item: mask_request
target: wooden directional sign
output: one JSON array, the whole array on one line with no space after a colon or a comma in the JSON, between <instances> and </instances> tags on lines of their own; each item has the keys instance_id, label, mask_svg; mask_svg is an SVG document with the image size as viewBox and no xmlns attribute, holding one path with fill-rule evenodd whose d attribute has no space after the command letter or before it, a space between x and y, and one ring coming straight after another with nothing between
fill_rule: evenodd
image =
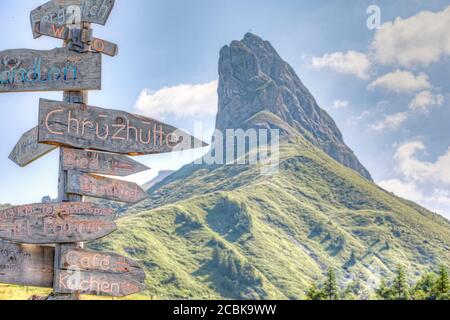
<instances>
[{"instance_id":1,"label":"wooden directional sign","mask_svg":"<svg viewBox=\"0 0 450 320\"><path fill-rule=\"evenodd\" d=\"M13 50L9 50L0 52L0 92L55 91L97 90L101 89L101 54L89 52L90 53L77 53L66 48L58 48L50 51L41 51L25 49Z\"/></svg>"},{"instance_id":2,"label":"wooden directional sign","mask_svg":"<svg viewBox=\"0 0 450 320\"><path fill-rule=\"evenodd\" d=\"M46 22L38 22L35 26L35 31L39 34L48 36L64 40L68 40L72 39L72 33L71 29L65 26L60 26ZM101 53L115 57L118 53L118 46L115 44L98 38L90 37L90 39L86 39L86 43L90 44L92 51Z\"/></svg>"},{"instance_id":3,"label":"wooden directional sign","mask_svg":"<svg viewBox=\"0 0 450 320\"><path fill-rule=\"evenodd\" d=\"M68 171L68 180L66 186L66 193L71 194L75 194L121 202L134 204L145 200L148 196L143 189L134 183L102 177L75 171Z\"/></svg>"},{"instance_id":4,"label":"wooden directional sign","mask_svg":"<svg viewBox=\"0 0 450 320\"><path fill-rule=\"evenodd\" d=\"M39 7L31 12L30 17L31 26L33 31L34 39L40 36L34 29L35 24L40 21L47 22L61 26L62 25L66 25L79 24L83 22L105 25L114 6L115 0L52 0Z\"/></svg>"},{"instance_id":5,"label":"wooden directional sign","mask_svg":"<svg viewBox=\"0 0 450 320\"><path fill-rule=\"evenodd\" d=\"M114 222L115 214L113 210L93 204L71 202L73 203L59 203L37 204L15 207L0 211L0 239L18 243L37 244L64 243L72 243L96 240L106 236L118 229Z\"/></svg>"},{"instance_id":6,"label":"wooden directional sign","mask_svg":"<svg viewBox=\"0 0 450 320\"><path fill-rule=\"evenodd\" d=\"M155 154L178 151L207 146L207 144L196 139L184 132L173 127L152 119L120 111L110 110L93 107L41 99L39 115L39 143L63 145L81 149L90 149L115 153L133 155Z\"/></svg>"},{"instance_id":7,"label":"wooden directional sign","mask_svg":"<svg viewBox=\"0 0 450 320\"><path fill-rule=\"evenodd\" d=\"M151 169L130 158L123 155L117 155L113 154L75 149L63 148L63 170L76 170L81 172L105 175L126 177L127 176Z\"/></svg>"},{"instance_id":8,"label":"wooden directional sign","mask_svg":"<svg viewBox=\"0 0 450 320\"><path fill-rule=\"evenodd\" d=\"M38 143L38 128L37 126L23 135L11 153L9 159L21 167L24 167L34 161L45 155L58 147L55 146Z\"/></svg>"},{"instance_id":9,"label":"wooden directional sign","mask_svg":"<svg viewBox=\"0 0 450 320\"><path fill-rule=\"evenodd\" d=\"M145 286L139 281L133 278L118 274L96 272L68 271L61 270L56 272L56 280L54 286L56 292L61 293L71 293L77 290L80 294L95 295L100 295L118 297L122 297L141 292L141 291L145 290Z\"/></svg>"},{"instance_id":10,"label":"wooden directional sign","mask_svg":"<svg viewBox=\"0 0 450 320\"><path fill-rule=\"evenodd\" d=\"M0 283L27 286L53 288L54 266L54 248L50 247L43 247L32 245L19 245L6 242L0 241Z\"/></svg>"},{"instance_id":11,"label":"wooden directional sign","mask_svg":"<svg viewBox=\"0 0 450 320\"><path fill-rule=\"evenodd\" d=\"M145 278L145 273L136 262L132 260L114 253L109 253L97 252L63 246L60 249L60 253L59 270L71 270L90 271L100 273L116 274L130 277L140 282L144 282Z\"/></svg>"}]
</instances>

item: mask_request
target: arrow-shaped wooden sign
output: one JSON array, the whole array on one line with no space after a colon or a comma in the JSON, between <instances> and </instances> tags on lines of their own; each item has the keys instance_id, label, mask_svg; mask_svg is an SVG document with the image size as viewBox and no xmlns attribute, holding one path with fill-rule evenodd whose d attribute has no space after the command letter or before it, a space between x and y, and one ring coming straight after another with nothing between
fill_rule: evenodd
<instances>
[{"instance_id":1,"label":"arrow-shaped wooden sign","mask_svg":"<svg viewBox=\"0 0 450 320\"><path fill-rule=\"evenodd\" d=\"M207 144L176 128L153 119L131 114L121 111L104 109L95 107L41 99L39 115L39 142L43 143L74 147L80 149L90 149L122 154L135 155L155 154L179 151L208 146Z\"/></svg>"},{"instance_id":2,"label":"arrow-shaped wooden sign","mask_svg":"<svg viewBox=\"0 0 450 320\"><path fill-rule=\"evenodd\" d=\"M35 24L40 21L47 22L61 26L66 25L80 24L83 22L105 25L113 8L115 0L52 0L37 8L31 12L30 17L31 26L33 31L34 38L38 38L40 35L34 31Z\"/></svg>"},{"instance_id":3,"label":"arrow-shaped wooden sign","mask_svg":"<svg viewBox=\"0 0 450 320\"><path fill-rule=\"evenodd\" d=\"M98 252L81 249L72 248L67 246L58 247L60 254L60 259L58 269L61 270L78 270L87 272L90 271L100 273L118 274L119 275L127 276L134 279L139 282L144 282L145 278L145 274L141 267L136 262L132 260L114 253L104 252Z\"/></svg>"},{"instance_id":4,"label":"arrow-shaped wooden sign","mask_svg":"<svg viewBox=\"0 0 450 320\"><path fill-rule=\"evenodd\" d=\"M73 243L87 241L93 241L106 236L118 229L114 222L115 212L111 209L88 203L73 203L60 203L38 204L28 205L15 207L0 211L0 239L17 243L38 244L67 243Z\"/></svg>"},{"instance_id":5,"label":"arrow-shaped wooden sign","mask_svg":"<svg viewBox=\"0 0 450 320\"><path fill-rule=\"evenodd\" d=\"M13 50L8 50L0 52L0 93L10 92L57 91L97 90L101 89L101 54L90 52L82 54L70 50L66 48L59 48L49 51L42 51L25 49Z\"/></svg>"},{"instance_id":6,"label":"arrow-shaped wooden sign","mask_svg":"<svg viewBox=\"0 0 450 320\"><path fill-rule=\"evenodd\" d=\"M46 22L37 22L35 26L35 31L39 34L48 36L64 40L69 40L73 39L73 31L69 28L65 26L59 26ZM89 44L92 51L102 53L113 57L118 54L118 47L116 44L100 39L91 36L91 32L87 32L88 34L87 39L84 41L88 46ZM88 31L87 29L82 31Z\"/></svg>"},{"instance_id":7,"label":"arrow-shaped wooden sign","mask_svg":"<svg viewBox=\"0 0 450 320\"><path fill-rule=\"evenodd\" d=\"M54 268L54 247L43 247L32 245L21 245L0 241L0 283L27 286L53 288Z\"/></svg>"},{"instance_id":8,"label":"arrow-shaped wooden sign","mask_svg":"<svg viewBox=\"0 0 450 320\"><path fill-rule=\"evenodd\" d=\"M62 153L63 151L63 170L73 170L87 173L91 173L104 175L125 177L134 174L149 170L150 168L126 156L107 153L75 149L63 148Z\"/></svg>"},{"instance_id":9,"label":"arrow-shaped wooden sign","mask_svg":"<svg viewBox=\"0 0 450 320\"><path fill-rule=\"evenodd\" d=\"M38 127L36 127L31 130L25 133L21 138L11 153L9 159L21 167L24 167L36 160L47 154L58 147L55 146L38 143Z\"/></svg>"},{"instance_id":10,"label":"arrow-shaped wooden sign","mask_svg":"<svg viewBox=\"0 0 450 320\"><path fill-rule=\"evenodd\" d=\"M68 171L67 177L68 180L66 186L66 193L71 194L75 194L92 197L133 204L138 203L148 198L148 194L140 187L137 184L125 181L107 178L85 173L74 171Z\"/></svg>"},{"instance_id":11,"label":"arrow-shaped wooden sign","mask_svg":"<svg viewBox=\"0 0 450 320\"><path fill-rule=\"evenodd\" d=\"M117 274L92 272L74 271L65 271L61 270L56 272L54 288L55 292L62 293L73 293L75 290L81 294L92 295L98 295L118 297L122 297L141 292L141 291L145 290L145 286L140 282L133 278Z\"/></svg>"}]
</instances>

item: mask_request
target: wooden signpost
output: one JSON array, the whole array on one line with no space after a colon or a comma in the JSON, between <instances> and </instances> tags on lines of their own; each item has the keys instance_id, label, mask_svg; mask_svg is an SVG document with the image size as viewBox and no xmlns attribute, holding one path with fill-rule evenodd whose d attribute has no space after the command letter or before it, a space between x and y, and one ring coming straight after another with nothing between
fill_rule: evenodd
<instances>
[{"instance_id":1,"label":"wooden signpost","mask_svg":"<svg viewBox=\"0 0 450 320\"><path fill-rule=\"evenodd\" d=\"M74 269L86 272L92 271L93 272L109 274L124 275L142 282L145 280L145 274L138 264L134 261L125 257L112 253L98 252L65 247L60 250L59 255L60 257L58 269L61 270L74 270Z\"/></svg>"},{"instance_id":2,"label":"wooden signpost","mask_svg":"<svg viewBox=\"0 0 450 320\"><path fill-rule=\"evenodd\" d=\"M58 48L50 51L42 51L25 49L13 50L8 50L0 52L0 93L13 92L51 91L78 90L101 90L101 54L89 52L84 54L71 51L65 48Z\"/></svg>"},{"instance_id":3,"label":"wooden signpost","mask_svg":"<svg viewBox=\"0 0 450 320\"><path fill-rule=\"evenodd\" d=\"M59 26L46 22L37 22L35 26L35 32L41 35L44 35L64 40L70 40L74 37L72 29L66 26ZM118 54L118 47L116 44L100 39L93 37L91 30L85 29L83 30L86 44L90 46L91 51L102 53L113 57Z\"/></svg>"},{"instance_id":4,"label":"wooden signpost","mask_svg":"<svg viewBox=\"0 0 450 320\"><path fill-rule=\"evenodd\" d=\"M49 22L60 26L67 25L80 24L84 22L105 25L113 8L115 1L113 0L52 0L37 8L31 12L30 17L31 26L33 31L34 38L38 38L40 34L35 32L34 25L35 27L36 22Z\"/></svg>"},{"instance_id":5,"label":"wooden signpost","mask_svg":"<svg viewBox=\"0 0 450 320\"><path fill-rule=\"evenodd\" d=\"M39 114L39 142L79 148L86 148L115 153L133 155L158 154L195 148L204 147L206 144L184 132L164 123L148 118L120 111L104 109L90 106L79 107L80 105L41 99Z\"/></svg>"},{"instance_id":6,"label":"wooden signpost","mask_svg":"<svg viewBox=\"0 0 450 320\"><path fill-rule=\"evenodd\" d=\"M149 196L136 184L125 181L98 176L103 175L124 177L150 169L126 156L156 154L205 147L205 143L180 130L156 120L121 111L104 109L89 106L87 90L101 90L101 70L102 54L114 56L119 52L116 44L92 37L91 23L105 25L114 5L115 0L52 0L32 11L30 17L34 38L44 35L64 40L64 47L49 51L23 50L9 50L0 52L0 93L34 91L64 91L63 102L41 99L39 107L39 125L22 136L9 158L20 166L25 166L56 148L60 149L58 192L58 203L36 204L15 207L0 211L0 238L6 241L0 241L0 282L20 285L50 287L54 292L48 300L77 300L80 294L101 295L120 297L144 291L145 273L136 262L116 254L83 250L83 242L96 240L105 237L116 230L115 213L112 209L83 201L86 196L128 203L138 203Z\"/></svg>"},{"instance_id":7,"label":"wooden signpost","mask_svg":"<svg viewBox=\"0 0 450 320\"><path fill-rule=\"evenodd\" d=\"M0 283L7 283L16 285L53 288L53 283L54 271L53 267L54 259L54 247L43 247L32 245L21 245L0 241Z\"/></svg>"},{"instance_id":8,"label":"wooden signpost","mask_svg":"<svg viewBox=\"0 0 450 320\"><path fill-rule=\"evenodd\" d=\"M115 215L114 210L89 203L72 203L61 203L37 204L15 207L0 211L0 238L18 243L27 244L78 243L76 242L92 241L103 238L118 229L114 221Z\"/></svg>"},{"instance_id":9,"label":"wooden signpost","mask_svg":"<svg viewBox=\"0 0 450 320\"><path fill-rule=\"evenodd\" d=\"M21 138L11 153L9 159L21 167L24 167L47 154L57 148L57 146L48 145L38 143L38 127L36 127L31 130L25 133Z\"/></svg>"},{"instance_id":10,"label":"wooden signpost","mask_svg":"<svg viewBox=\"0 0 450 320\"><path fill-rule=\"evenodd\" d=\"M115 201L133 204L140 202L149 197L144 190L135 183L107 178L85 173L81 173L76 171L68 171L68 180L66 186L66 193L105 199Z\"/></svg>"},{"instance_id":11,"label":"wooden signpost","mask_svg":"<svg viewBox=\"0 0 450 320\"><path fill-rule=\"evenodd\" d=\"M54 287L57 292L64 293L71 293L75 291L79 292L80 294L95 295L103 295L117 297L122 297L137 293L146 289L142 282L130 277L119 274L109 273L85 272L76 270L74 271L57 270L55 274L55 282Z\"/></svg>"},{"instance_id":12,"label":"wooden signpost","mask_svg":"<svg viewBox=\"0 0 450 320\"><path fill-rule=\"evenodd\" d=\"M144 165L126 156L100 152L82 150L76 149L62 148L63 156L63 169L69 171L80 171L80 172L124 177L146 171L151 169Z\"/></svg>"}]
</instances>

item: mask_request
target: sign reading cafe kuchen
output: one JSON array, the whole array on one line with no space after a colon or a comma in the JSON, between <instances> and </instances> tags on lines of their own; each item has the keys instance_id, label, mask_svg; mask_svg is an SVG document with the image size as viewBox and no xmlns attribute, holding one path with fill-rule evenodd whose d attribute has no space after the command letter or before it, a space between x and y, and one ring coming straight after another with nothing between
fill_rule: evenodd
<instances>
[{"instance_id":1,"label":"sign reading cafe kuchen","mask_svg":"<svg viewBox=\"0 0 450 320\"><path fill-rule=\"evenodd\" d=\"M0 53L0 92L53 91L76 90L97 90L101 89L101 54L89 52L82 54L68 50L67 48L58 48L50 51L41 51L24 49L12 50L7 50Z\"/></svg>"}]
</instances>

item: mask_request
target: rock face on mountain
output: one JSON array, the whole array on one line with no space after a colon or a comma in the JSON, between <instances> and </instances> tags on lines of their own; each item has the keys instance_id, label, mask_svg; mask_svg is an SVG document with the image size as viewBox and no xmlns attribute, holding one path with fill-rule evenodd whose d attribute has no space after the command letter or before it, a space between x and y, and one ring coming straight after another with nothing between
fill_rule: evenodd
<instances>
[{"instance_id":1,"label":"rock face on mountain","mask_svg":"<svg viewBox=\"0 0 450 320\"><path fill-rule=\"evenodd\" d=\"M320 108L311 93L303 84L291 66L283 60L269 42L263 40L255 35L247 33L242 41L235 41L221 49L219 67L219 111L217 116L216 127L223 132L227 129L261 127L261 120L257 115L262 112L271 112L303 136L314 145L320 148L333 158L342 164L358 172L371 181L371 175L362 165L349 147L345 144L341 133L334 121L324 110ZM286 136L292 134L270 120L262 125L269 128L281 128L281 134Z\"/></svg>"}]
</instances>

